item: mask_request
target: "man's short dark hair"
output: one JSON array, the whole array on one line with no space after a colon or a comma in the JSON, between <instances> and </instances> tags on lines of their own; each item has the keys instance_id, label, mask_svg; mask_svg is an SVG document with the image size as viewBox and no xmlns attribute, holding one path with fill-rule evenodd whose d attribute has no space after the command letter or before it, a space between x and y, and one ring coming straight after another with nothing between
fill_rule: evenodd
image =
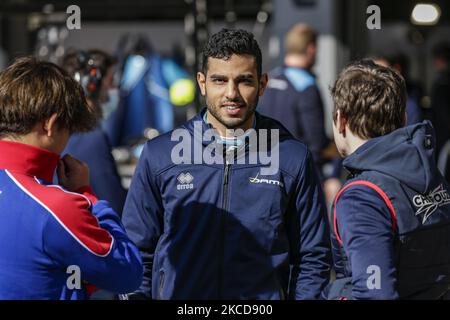
<instances>
[{"instance_id":1,"label":"man's short dark hair","mask_svg":"<svg viewBox=\"0 0 450 320\"><path fill-rule=\"evenodd\" d=\"M212 35L203 50L202 69L203 73L206 74L208 67L208 58L229 59L232 54L241 55L250 55L254 57L256 64L258 77L260 77L262 73L262 56L260 48L252 33L241 29L224 29L213 35Z\"/></svg>"},{"instance_id":2,"label":"man's short dark hair","mask_svg":"<svg viewBox=\"0 0 450 320\"><path fill-rule=\"evenodd\" d=\"M87 102L82 87L61 68L51 62L43 62L33 57L18 58L12 65L0 73L0 137L22 135L29 133L38 122L47 120L54 114L58 114L57 123L60 128L67 128L71 133L89 131L95 127L97 120L95 110Z\"/></svg>"},{"instance_id":3,"label":"man's short dark hair","mask_svg":"<svg viewBox=\"0 0 450 320\"><path fill-rule=\"evenodd\" d=\"M336 81L334 86L331 91L334 102L333 118L335 122L337 118L337 111L339 110L346 120L351 131L361 138L368 139L384 135L404 126L405 121L406 99L406 87L405 82L402 76L391 68L381 66L376 64L370 60L363 60L352 63L343 70Z\"/></svg>"}]
</instances>

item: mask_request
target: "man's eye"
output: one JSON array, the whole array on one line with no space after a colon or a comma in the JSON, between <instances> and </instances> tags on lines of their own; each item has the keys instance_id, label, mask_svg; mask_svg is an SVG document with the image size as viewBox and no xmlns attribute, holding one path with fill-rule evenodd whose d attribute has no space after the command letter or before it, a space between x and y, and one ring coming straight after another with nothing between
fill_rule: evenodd
<instances>
[{"instance_id":1,"label":"man's eye","mask_svg":"<svg viewBox=\"0 0 450 320\"><path fill-rule=\"evenodd\" d=\"M213 83L218 84L223 84L225 81L226 80L220 79L213 79Z\"/></svg>"},{"instance_id":2,"label":"man's eye","mask_svg":"<svg viewBox=\"0 0 450 320\"><path fill-rule=\"evenodd\" d=\"M253 81L250 79L244 79L240 81L240 83L246 85L246 86L250 86L253 85Z\"/></svg>"}]
</instances>

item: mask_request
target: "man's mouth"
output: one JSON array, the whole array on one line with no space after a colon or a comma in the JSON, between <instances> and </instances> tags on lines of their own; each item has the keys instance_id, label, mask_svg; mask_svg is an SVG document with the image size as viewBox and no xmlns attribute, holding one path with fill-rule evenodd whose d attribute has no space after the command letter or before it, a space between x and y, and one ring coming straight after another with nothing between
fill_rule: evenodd
<instances>
[{"instance_id":1,"label":"man's mouth","mask_svg":"<svg viewBox=\"0 0 450 320\"><path fill-rule=\"evenodd\" d=\"M228 104L223 104L222 106L226 111L226 112L228 115L233 116L238 115L241 110L244 106L243 104L231 104L226 103Z\"/></svg>"}]
</instances>

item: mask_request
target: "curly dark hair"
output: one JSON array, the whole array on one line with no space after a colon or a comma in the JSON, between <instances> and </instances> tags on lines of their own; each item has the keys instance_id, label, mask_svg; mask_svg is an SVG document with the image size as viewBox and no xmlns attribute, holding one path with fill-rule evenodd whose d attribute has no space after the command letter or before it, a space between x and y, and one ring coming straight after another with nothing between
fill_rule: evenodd
<instances>
[{"instance_id":1,"label":"curly dark hair","mask_svg":"<svg viewBox=\"0 0 450 320\"><path fill-rule=\"evenodd\" d=\"M361 138L368 139L384 135L404 126L405 121L406 99L406 86L403 77L393 69L375 64L373 61L366 59L358 61L352 63L343 70L336 81L334 86L331 90L334 103L333 119L336 123L338 109L344 117L351 131Z\"/></svg>"},{"instance_id":2,"label":"curly dark hair","mask_svg":"<svg viewBox=\"0 0 450 320\"><path fill-rule=\"evenodd\" d=\"M229 29L223 28L221 31L211 36L204 48L202 54L202 72L206 75L208 67L208 57L223 59L228 59L233 54L242 55L246 54L254 57L256 62L258 78L262 73L262 56L260 48L252 33L241 29Z\"/></svg>"}]
</instances>

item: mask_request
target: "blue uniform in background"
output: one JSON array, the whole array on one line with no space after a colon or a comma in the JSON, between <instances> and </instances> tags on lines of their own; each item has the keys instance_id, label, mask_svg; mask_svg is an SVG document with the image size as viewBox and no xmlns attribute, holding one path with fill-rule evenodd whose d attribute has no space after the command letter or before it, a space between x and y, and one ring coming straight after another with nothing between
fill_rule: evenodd
<instances>
[{"instance_id":1,"label":"blue uniform in background","mask_svg":"<svg viewBox=\"0 0 450 320\"><path fill-rule=\"evenodd\" d=\"M326 135L324 124L324 111L323 104L317 84L315 76L309 71L305 69L292 67L276 68L270 75L268 86L258 105L258 110L263 114L273 118L281 122L295 138L305 143L311 151L316 166L320 170L324 162L320 152L330 142Z\"/></svg>"},{"instance_id":2,"label":"blue uniform in background","mask_svg":"<svg viewBox=\"0 0 450 320\"><path fill-rule=\"evenodd\" d=\"M120 86L121 94L121 100L118 107L104 122L103 127L109 138L113 147L130 144L135 142L143 137L145 129L150 128L156 129L161 134L169 131L173 129L175 120L175 115L174 106L170 98L170 87L179 80L190 79L188 73L171 59L163 57L156 53L149 53L146 55L129 55L125 63ZM195 96L192 91L192 98ZM193 101L186 101L186 104Z\"/></svg>"}]
</instances>

